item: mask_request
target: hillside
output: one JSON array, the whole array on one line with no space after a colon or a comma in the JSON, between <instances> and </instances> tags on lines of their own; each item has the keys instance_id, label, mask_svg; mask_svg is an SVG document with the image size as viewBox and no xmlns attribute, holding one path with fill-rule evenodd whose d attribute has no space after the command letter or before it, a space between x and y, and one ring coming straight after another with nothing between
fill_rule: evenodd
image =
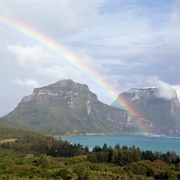
<instances>
[{"instance_id":1,"label":"hillside","mask_svg":"<svg viewBox=\"0 0 180 180\"><path fill-rule=\"evenodd\" d=\"M29 137L37 139L46 139L46 136L43 135L39 133L28 131L23 130L21 129L13 128L9 128L0 126L0 141L6 139L22 139L24 137L28 138Z\"/></svg>"},{"instance_id":2,"label":"hillside","mask_svg":"<svg viewBox=\"0 0 180 180\"><path fill-rule=\"evenodd\" d=\"M147 180L160 179L180 179L180 157L174 152L161 153L156 151L155 153L149 150L144 151L137 147L133 146L133 147L121 146L118 144L114 147L109 147L105 143L102 148L96 145L90 153L87 147L83 148L80 144L73 145L67 142L54 140L53 138L48 137L40 138L36 136L27 135L13 142L0 143L0 179L6 179L28 180L32 179L37 180L45 180L49 179L53 180L62 179L86 180L129 179Z\"/></svg>"},{"instance_id":3,"label":"hillside","mask_svg":"<svg viewBox=\"0 0 180 180\"><path fill-rule=\"evenodd\" d=\"M121 108L117 100L115 100L111 107L99 101L97 96L89 90L87 85L76 83L71 80L62 80L44 87L34 89L33 93L31 95L23 97L21 101L15 109L0 120L0 125L7 127L14 127L39 132L46 134L58 135L73 134L79 135L88 134L103 133L107 134L112 133L139 133L143 128L143 132L162 134L176 135L180 133L180 104L175 91L173 98L170 99L160 96L160 91L158 88L138 89L134 89L121 93L120 95L129 105L135 109L137 113L135 114L122 109Z\"/></svg>"},{"instance_id":4,"label":"hillside","mask_svg":"<svg viewBox=\"0 0 180 180\"><path fill-rule=\"evenodd\" d=\"M5 119L0 118L0 127L13 128L14 128L14 125L13 125L5 120Z\"/></svg>"},{"instance_id":5,"label":"hillside","mask_svg":"<svg viewBox=\"0 0 180 180\"><path fill-rule=\"evenodd\" d=\"M41 132L47 134L74 134L97 133L121 133L138 131L136 124L133 122L133 118L125 110L121 110L117 108L109 106L99 101L96 95L90 91L87 85L76 83L71 80L63 80L53 84L40 88L34 89L33 94L25 97L22 100L14 110L2 118L7 120L5 121L11 124L16 127L23 128L30 130Z\"/></svg>"}]
</instances>

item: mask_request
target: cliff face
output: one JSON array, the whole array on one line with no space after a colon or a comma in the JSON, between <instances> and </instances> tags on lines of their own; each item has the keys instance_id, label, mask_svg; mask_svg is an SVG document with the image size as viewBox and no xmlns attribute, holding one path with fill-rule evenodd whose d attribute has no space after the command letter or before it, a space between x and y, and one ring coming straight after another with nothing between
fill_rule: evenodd
<instances>
[{"instance_id":1,"label":"cliff face","mask_svg":"<svg viewBox=\"0 0 180 180\"><path fill-rule=\"evenodd\" d=\"M174 94L171 98L167 98L163 96L161 96L160 89L156 88L149 88L147 89L132 89L128 91L121 94L119 95L121 96L130 104L136 109L138 113L142 118L147 120L150 124L149 123L149 127L153 127L150 131L151 133L152 129L155 133L166 133L171 134L180 132L180 104L176 94L174 90ZM120 108L116 100L111 106L116 107Z\"/></svg>"},{"instance_id":2,"label":"cliff face","mask_svg":"<svg viewBox=\"0 0 180 180\"><path fill-rule=\"evenodd\" d=\"M66 134L71 133L75 134L86 133L118 133L131 132L138 131L137 125L134 121L133 117L129 115L126 111L113 107L107 105L100 102L95 94L90 91L87 85L76 83L71 80L62 80L54 84L40 88L34 89L33 93L29 96L25 96L15 109L4 117L7 121L12 123L16 126L38 131L48 134Z\"/></svg>"},{"instance_id":3,"label":"cliff face","mask_svg":"<svg viewBox=\"0 0 180 180\"><path fill-rule=\"evenodd\" d=\"M83 100L88 99L92 101L97 101L97 96L91 92L89 90L88 86L77 83L75 83L71 80L61 80L63 81L59 81L56 83L45 87L39 88L34 89L33 94L28 96L25 96L22 100L22 102L25 102L39 100L39 101L44 98L52 98L61 100L62 99L66 99L69 105L71 106L71 102L77 102L77 100Z\"/></svg>"}]
</instances>

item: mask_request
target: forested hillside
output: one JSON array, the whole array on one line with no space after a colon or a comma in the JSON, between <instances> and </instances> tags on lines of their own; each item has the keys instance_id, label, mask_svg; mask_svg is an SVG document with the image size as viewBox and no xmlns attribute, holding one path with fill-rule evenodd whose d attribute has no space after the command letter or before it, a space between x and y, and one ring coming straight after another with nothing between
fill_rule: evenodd
<instances>
[{"instance_id":1,"label":"forested hillside","mask_svg":"<svg viewBox=\"0 0 180 180\"><path fill-rule=\"evenodd\" d=\"M0 127L0 140L11 138L16 138L20 139L19 138L29 137L33 138L31 137L36 138L43 138L47 137L39 133L29 131L21 130L23 129L10 128L4 127Z\"/></svg>"},{"instance_id":2,"label":"forested hillside","mask_svg":"<svg viewBox=\"0 0 180 180\"><path fill-rule=\"evenodd\" d=\"M20 130L1 128L0 131L1 138L0 147L0 179L14 179L18 180L39 179L63 179L92 180L133 179L143 180L150 179L148 180L157 179L180 179L180 157L174 152L160 153L162 152L143 151L136 147L135 146L131 147L117 145L114 147L109 147L105 144L101 147L96 146L90 153L87 147L82 147L80 144L74 145L62 140L56 140L52 137L48 137L40 134L28 132ZM14 139L14 141L8 141L10 137Z\"/></svg>"}]
</instances>

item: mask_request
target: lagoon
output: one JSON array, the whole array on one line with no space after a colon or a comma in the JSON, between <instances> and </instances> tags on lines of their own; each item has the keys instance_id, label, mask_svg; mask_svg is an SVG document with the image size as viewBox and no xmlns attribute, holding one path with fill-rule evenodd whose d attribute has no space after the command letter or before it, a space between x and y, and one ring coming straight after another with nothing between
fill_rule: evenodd
<instances>
[{"instance_id":1,"label":"lagoon","mask_svg":"<svg viewBox=\"0 0 180 180\"><path fill-rule=\"evenodd\" d=\"M57 139L60 138L69 142L73 144L78 144L78 143L84 146L88 146L91 151L96 145L102 147L105 143L109 146L113 147L117 144L120 144L120 146L126 145L130 147L134 145L139 148L143 150L152 150L153 152L157 151L160 152L165 153L168 151L175 151L179 156L180 154L180 137L170 137L164 136L150 135L135 134L131 135L98 135L78 136L58 136L54 137Z\"/></svg>"}]
</instances>

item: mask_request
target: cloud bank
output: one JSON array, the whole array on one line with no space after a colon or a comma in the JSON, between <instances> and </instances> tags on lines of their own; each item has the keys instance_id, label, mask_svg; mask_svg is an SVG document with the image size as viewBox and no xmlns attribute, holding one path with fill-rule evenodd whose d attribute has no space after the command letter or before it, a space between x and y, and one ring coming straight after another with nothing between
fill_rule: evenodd
<instances>
[{"instance_id":1,"label":"cloud bank","mask_svg":"<svg viewBox=\"0 0 180 180\"><path fill-rule=\"evenodd\" d=\"M180 102L180 85L176 85L178 86L172 86L174 90L175 89L176 92L179 100Z\"/></svg>"},{"instance_id":2,"label":"cloud bank","mask_svg":"<svg viewBox=\"0 0 180 180\"><path fill-rule=\"evenodd\" d=\"M32 87L30 88L35 88L40 87L40 85L37 80L31 79L22 80L18 78L14 79L11 81L16 85L23 86Z\"/></svg>"},{"instance_id":3,"label":"cloud bank","mask_svg":"<svg viewBox=\"0 0 180 180\"><path fill-rule=\"evenodd\" d=\"M149 77L147 81L148 84L158 88L158 92L157 97L163 98L169 100L171 100L177 97L177 94L175 90L168 84L162 81L157 77Z\"/></svg>"}]
</instances>

